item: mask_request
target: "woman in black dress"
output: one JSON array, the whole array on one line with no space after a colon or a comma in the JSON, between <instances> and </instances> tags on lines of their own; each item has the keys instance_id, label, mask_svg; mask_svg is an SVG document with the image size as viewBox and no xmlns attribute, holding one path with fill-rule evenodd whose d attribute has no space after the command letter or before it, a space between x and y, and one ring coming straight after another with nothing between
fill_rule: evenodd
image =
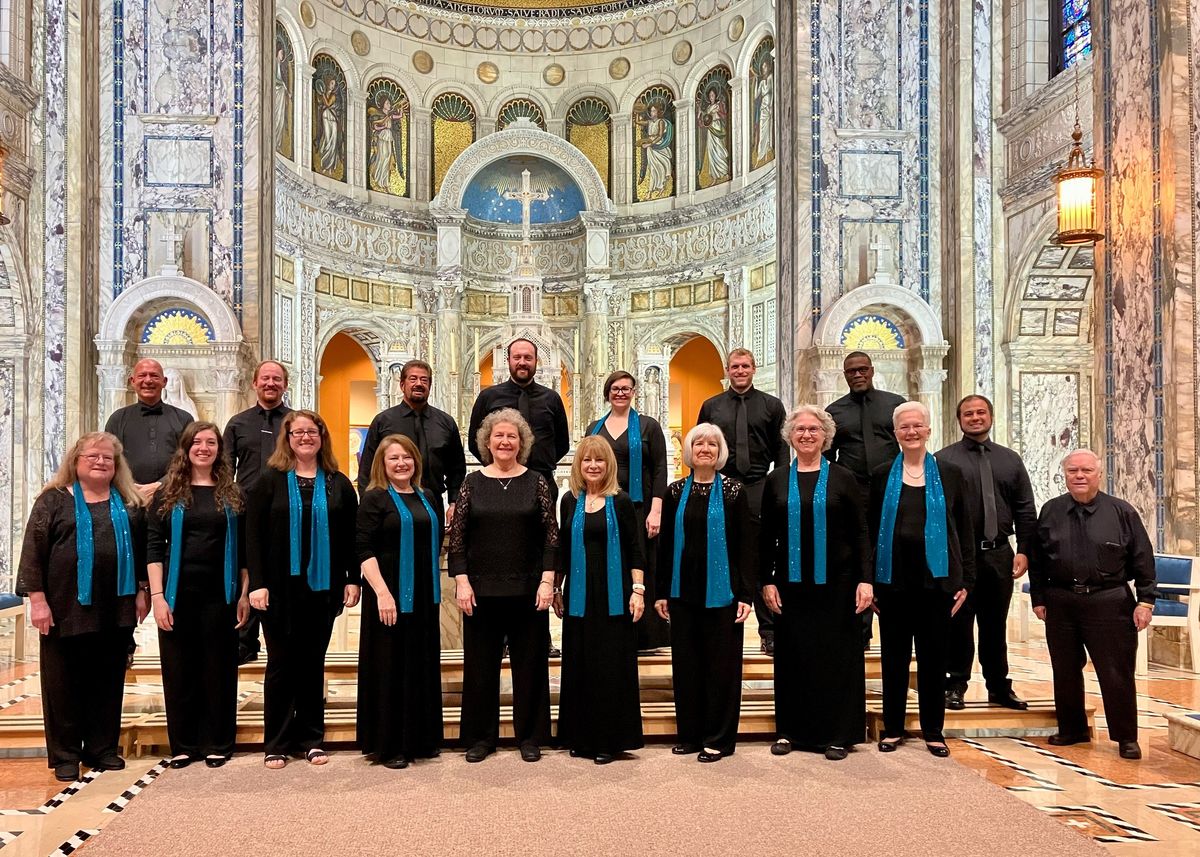
<instances>
[{"instance_id":1,"label":"woman in black dress","mask_svg":"<svg viewBox=\"0 0 1200 857\"><path fill-rule=\"evenodd\" d=\"M657 420L640 413L632 407L638 381L628 372L620 370L609 375L604 384L603 394L610 407L610 413L589 425L586 434L599 436L610 444L616 458L618 485L631 497L639 522L639 529L645 540L646 604L652 605L656 597L654 591L657 541L661 525L662 499L666 491L668 467L665 435ZM650 609L636 625L638 650L647 651L670 645L669 625Z\"/></svg>"},{"instance_id":2,"label":"woman in black dress","mask_svg":"<svg viewBox=\"0 0 1200 857\"><path fill-rule=\"evenodd\" d=\"M560 503L561 570L555 603L556 614L563 619L563 649L558 738L572 756L593 758L596 764L609 764L617 754L643 747L635 625L643 617L645 590L640 522L629 496L618 488L616 459L607 441L588 436L579 443L571 469L570 488Z\"/></svg>"},{"instance_id":3,"label":"woman in black dress","mask_svg":"<svg viewBox=\"0 0 1200 857\"><path fill-rule=\"evenodd\" d=\"M357 522L357 550L364 582L358 674L357 737L361 752L391 769L405 769L411 760L437 756L443 739L440 657L440 569L438 562L442 538L441 504L436 495L421 489L422 461L415 443L404 435L389 435L380 442L371 466L369 485L359 506Z\"/></svg>"},{"instance_id":4,"label":"woman in black dress","mask_svg":"<svg viewBox=\"0 0 1200 857\"><path fill-rule=\"evenodd\" d=\"M262 613L268 652L264 688L265 766L274 770L285 767L288 754L301 754L314 766L329 761L321 745L324 734L324 661L335 616L358 603L360 574L354 544L357 497L347 477L338 471L325 421L312 410L296 410L285 415L275 449L252 492L247 509L247 548L251 605Z\"/></svg>"},{"instance_id":5,"label":"woman in black dress","mask_svg":"<svg viewBox=\"0 0 1200 857\"><path fill-rule=\"evenodd\" d=\"M241 542L243 500L234 480L232 467L224 452L221 434L212 422L191 422L183 433L148 515L147 561L153 613L158 630L168 734L172 750L171 768L182 768L203 758L208 768L220 767L231 757L235 745L238 648L238 630L249 616L248 579Z\"/></svg>"},{"instance_id":6,"label":"woman in black dress","mask_svg":"<svg viewBox=\"0 0 1200 857\"><path fill-rule=\"evenodd\" d=\"M449 572L456 581L456 601L464 615L464 665L460 740L467 746L466 761L481 762L495 750L499 736L499 704L501 663L507 639L512 673L514 731L523 761L537 762L550 736L550 701L548 667L549 632L548 609L552 603L559 536L550 487L542 476L524 466L534 441L531 429L517 410L505 407L484 417L476 438L485 467L468 475L460 488L448 534Z\"/></svg>"},{"instance_id":7,"label":"woman in black dress","mask_svg":"<svg viewBox=\"0 0 1200 857\"><path fill-rule=\"evenodd\" d=\"M719 427L703 422L688 432L683 445L684 463L693 470L689 477L669 485L664 502L664 519L667 523L660 537L655 608L664 620L671 622L672 676L679 743L671 751L678 755L697 753L700 762L713 762L734 753L740 712L744 623L751 611L755 571L745 557L753 551L743 535L752 531L748 501L743 484L718 473L728 459L728 446Z\"/></svg>"},{"instance_id":8,"label":"woman in black dress","mask_svg":"<svg viewBox=\"0 0 1200 857\"><path fill-rule=\"evenodd\" d=\"M965 482L960 470L949 462L938 462L925 448L930 435L930 414L921 402L907 402L895 407L893 422L901 453L890 463L878 467L871 476L870 533L877 534L875 548L875 583L879 610L884 719L884 734L878 745L881 752L893 752L904 740L909 671L914 640L917 654L919 718L928 752L940 758L950 755L943 735L946 650L951 618L957 613L975 581L973 531L965 501Z\"/></svg>"},{"instance_id":9,"label":"woman in black dress","mask_svg":"<svg viewBox=\"0 0 1200 857\"><path fill-rule=\"evenodd\" d=\"M861 490L852 472L825 459L822 453L830 448L836 430L832 417L814 405L800 405L784 423L783 435L797 456L788 467L775 469L767 478L763 506L760 580L766 606L775 614L774 689L777 739L770 751L783 756L795 747L820 752L829 760L844 760L849 748L865 739L865 677L860 616L873 601L871 557Z\"/></svg>"},{"instance_id":10,"label":"woman in black dress","mask_svg":"<svg viewBox=\"0 0 1200 857\"><path fill-rule=\"evenodd\" d=\"M81 762L96 770L120 770L126 766L118 751L127 650L132 630L150 610L144 558L144 502L135 486L119 440L109 433L95 432L82 436L65 455L57 472L35 500L26 526L15 592L30 599L30 621L40 632L40 681L48 764L59 781L77 781Z\"/></svg>"}]
</instances>

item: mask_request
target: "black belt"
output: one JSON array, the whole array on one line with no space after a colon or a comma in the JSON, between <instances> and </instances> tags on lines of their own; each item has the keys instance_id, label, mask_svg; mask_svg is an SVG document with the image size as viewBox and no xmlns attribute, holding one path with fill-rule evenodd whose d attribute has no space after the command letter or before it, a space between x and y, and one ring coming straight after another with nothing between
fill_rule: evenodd
<instances>
[{"instance_id":1,"label":"black belt","mask_svg":"<svg viewBox=\"0 0 1200 857\"><path fill-rule=\"evenodd\" d=\"M1126 586L1124 582L1114 584L1105 584L1087 585L1079 584L1063 585L1059 587L1070 591L1076 594L1090 594Z\"/></svg>"},{"instance_id":2,"label":"black belt","mask_svg":"<svg viewBox=\"0 0 1200 857\"><path fill-rule=\"evenodd\" d=\"M1007 538L999 538L992 540L982 540L979 542L978 549L981 552L985 552L1001 548L1008 545L1008 541Z\"/></svg>"}]
</instances>

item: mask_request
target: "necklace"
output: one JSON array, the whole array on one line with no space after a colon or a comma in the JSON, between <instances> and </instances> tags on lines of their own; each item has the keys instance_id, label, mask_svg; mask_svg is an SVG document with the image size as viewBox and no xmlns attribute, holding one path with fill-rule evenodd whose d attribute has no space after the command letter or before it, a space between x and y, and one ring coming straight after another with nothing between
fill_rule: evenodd
<instances>
[{"instance_id":1,"label":"necklace","mask_svg":"<svg viewBox=\"0 0 1200 857\"><path fill-rule=\"evenodd\" d=\"M915 480L924 479L925 473L923 466L914 474L905 464L903 467L904 474Z\"/></svg>"},{"instance_id":2,"label":"necklace","mask_svg":"<svg viewBox=\"0 0 1200 857\"><path fill-rule=\"evenodd\" d=\"M516 477L515 476L505 480L497 478L497 480L501 486L502 490L507 491L509 487L512 482Z\"/></svg>"}]
</instances>

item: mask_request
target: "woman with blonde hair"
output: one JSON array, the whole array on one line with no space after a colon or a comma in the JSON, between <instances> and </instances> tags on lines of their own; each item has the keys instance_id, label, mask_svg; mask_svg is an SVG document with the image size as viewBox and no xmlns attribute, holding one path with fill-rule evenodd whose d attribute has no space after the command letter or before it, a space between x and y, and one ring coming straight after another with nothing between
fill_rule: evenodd
<instances>
[{"instance_id":1,"label":"woman with blonde hair","mask_svg":"<svg viewBox=\"0 0 1200 857\"><path fill-rule=\"evenodd\" d=\"M40 633L40 682L48 764L59 781L70 782L79 778L81 762L96 770L120 770L126 766L118 751L127 647L133 629L149 611L144 558L144 502L133 481L120 440L105 431L82 435L65 455L57 472L34 501L25 531L15 592L30 599L30 619Z\"/></svg>"},{"instance_id":2,"label":"woman with blonde hair","mask_svg":"<svg viewBox=\"0 0 1200 857\"><path fill-rule=\"evenodd\" d=\"M580 442L571 467L570 488L560 503L560 570L555 602L556 614L563 619L563 651L558 740L574 756L592 758L597 765L611 762L618 754L643 747L635 624L641 619L645 608L644 560L639 520L632 499L618 487L616 458L608 441L591 435Z\"/></svg>"},{"instance_id":3,"label":"woman with blonde hair","mask_svg":"<svg viewBox=\"0 0 1200 857\"><path fill-rule=\"evenodd\" d=\"M249 616L248 581L243 549L243 500L216 424L194 421L185 428L148 514L147 560L153 613L158 630L168 734L174 756L168 764L177 769L203 759L209 768L221 767L232 755L236 734L237 662L238 630Z\"/></svg>"},{"instance_id":4,"label":"woman with blonde hair","mask_svg":"<svg viewBox=\"0 0 1200 857\"><path fill-rule=\"evenodd\" d=\"M423 462L416 444L406 436L394 434L382 438L370 467L370 480L358 510L356 544L364 586L359 651L357 714L357 738L360 751L386 767L403 770L414 759L437 756L443 739L440 657L440 570L438 562L442 539L442 509L438 496L422 488Z\"/></svg>"},{"instance_id":5,"label":"woman with blonde hair","mask_svg":"<svg viewBox=\"0 0 1200 857\"><path fill-rule=\"evenodd\" d=\"M505 408L487 414L475 436L484 468L468 475L461 486L448 534L449 572L455 579L457 604L463 612L464 654L461 741L467 746L466 761L481 762L495 750L499 735L500 669L506 639L512 670L514 732L523 761L536 762L542 757L540 748L550 738L550 698L548 668L549 629L548 610L552 603L559 536L550 486L544 477L525 466L533 444L533 433L517 409Z\"/></svg>"},{"instance_id":6,"label":"woman with blonde hair","mask_svg":"<svg viewBox=\"0 0 1200 857\"><path fill-rule=\"evenodd\" d=\"M264 688L264 726L265 766L274 770L286 766L288 754L301 754L311 765L324 765L329 758L321 746L324 734L324 661L335 616L358 603L360 574L354 544L357 497L347 477L338 471L325 421L312 410L296 410L284 416L275 450L252 491L247 510L247 550L251 605L262 613L268 651Z\"/></svg>"}]
</instances>

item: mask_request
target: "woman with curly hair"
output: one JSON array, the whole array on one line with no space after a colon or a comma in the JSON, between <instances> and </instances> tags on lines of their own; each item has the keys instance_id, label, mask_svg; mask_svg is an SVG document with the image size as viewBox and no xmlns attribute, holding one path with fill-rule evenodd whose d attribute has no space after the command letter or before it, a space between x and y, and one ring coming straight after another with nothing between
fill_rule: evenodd
<instances>
[{"instance_id":1,"label":"woman with curly hair","mask_svg":"<svg viewBox=\"0 0 1200 857\"><path fill-rule=\"evenodd\" d=\"M248 576L243 557L243 500L216 424L193 421L184 431L149 512L147 556L153 614L158 630L169 741L174 755L169 766L180 769L202 758L210 769L222 766L232 754L235 741L238 633L249 613Z\"/></svg>"}]
</instances>

